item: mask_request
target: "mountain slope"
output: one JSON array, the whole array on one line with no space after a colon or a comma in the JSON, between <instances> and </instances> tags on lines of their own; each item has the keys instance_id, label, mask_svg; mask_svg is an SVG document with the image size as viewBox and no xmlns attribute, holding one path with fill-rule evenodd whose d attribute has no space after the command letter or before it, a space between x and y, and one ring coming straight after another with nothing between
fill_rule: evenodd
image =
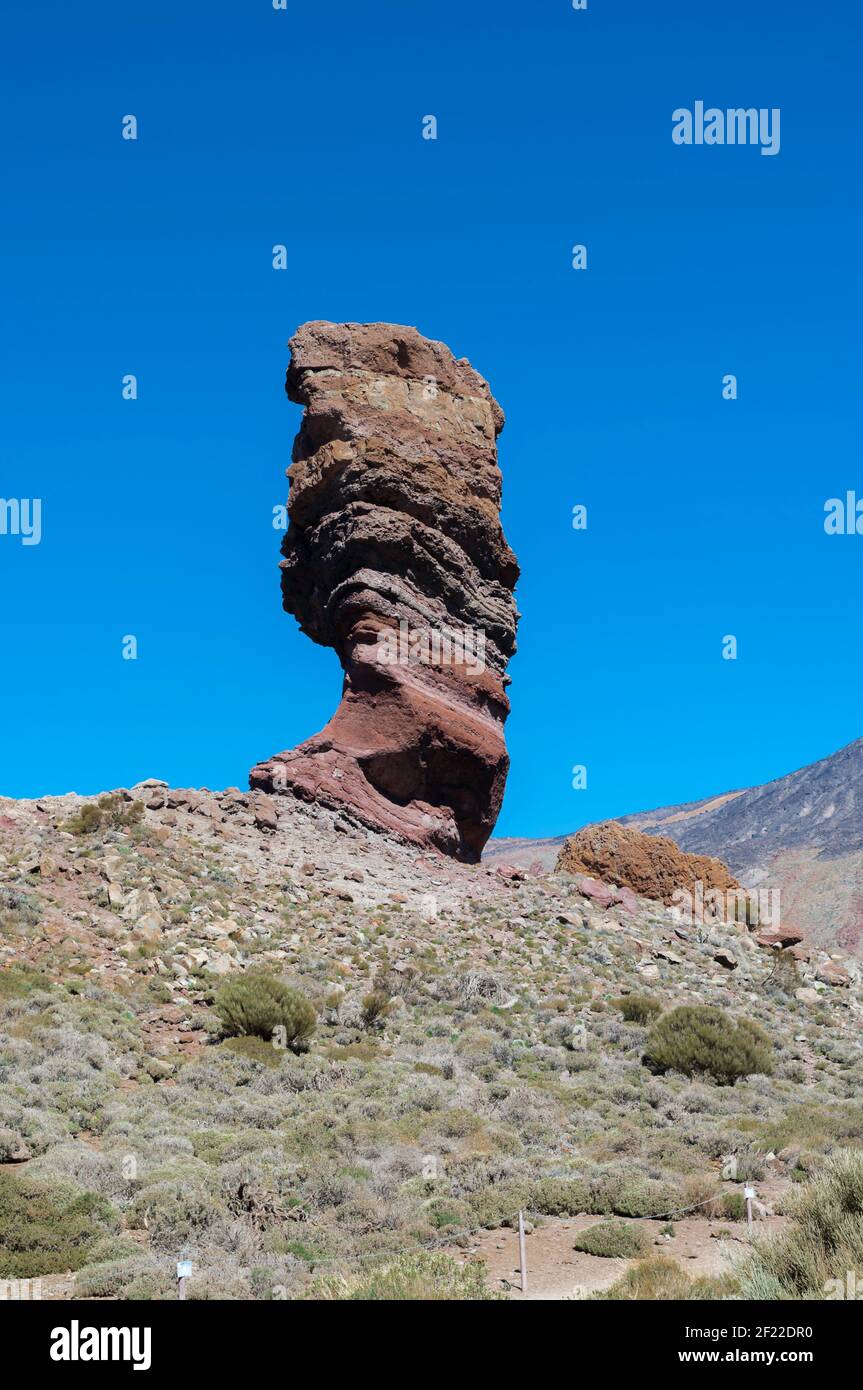
<instances>
[{"instance_id":1,"label":"mountain slope","mask_svg":"<svg viewBox=\"0 0 863 1390\"><path fill-rule=\"evenodd\" d=\"M763 785L619 818L623 825L670 836L684 851L718 857L749 887L780 888L783 919L805 930L814 943L863 955L863 739L859 739L839 751L811 765ZM551 840L493 840L488 856L523 865L538 861L551 868L565 837Z\"/></svg>"},{"instance_id":2,"label":"mountain slope","mask_svg":"<svg viewBox=\"0 0 863 1390\"><path fill-rule=\"evenodd\" d=\"M684 851L720 856L749 887L779 888L783 894L782 917L803 929L819 945L835 945L859 955L863 946L863 738L832 755L769 783L708 801L621 818L622 823L653 833L659 831L670 836Z\"/></svg>"},{"instance_id":3,"label":"mountain slope","mask_svg":"<svg viewBox=\"0 0 863 1390\"><path fill-rule=\"evenodd\" d=\"M648 831L660 828L689 851L720 853L735 860L731 867L753 871L785 849L814 849L825 857L841 857L863 849L863 739L858 740L829 757L764 785L683 806L666 808L620 818L621 822Z\"/></svg>"}]
</instances>

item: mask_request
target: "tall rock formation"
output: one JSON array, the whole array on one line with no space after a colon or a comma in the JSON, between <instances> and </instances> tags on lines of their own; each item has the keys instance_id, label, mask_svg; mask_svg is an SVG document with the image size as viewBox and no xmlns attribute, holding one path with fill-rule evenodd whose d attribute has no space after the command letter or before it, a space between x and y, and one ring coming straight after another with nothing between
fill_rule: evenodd
<instances>
[{"instance_id":1,"label":"tall rock formation","mask_svg":"<svg viewBox=\"0 0 863 1390\"><path fill-rule=\"evenodd\" d=\"M501 479L495 445L505 419L486 382L463 360L408 326L311 322L293 337L286 389L290 399L305 406L289 472L289 527L281 550L283 604L313 641L335 648L345 672L341 703L324 730L296 748L276 755L251 770L251 787L344 808L359 822L470 862L478 859L500 809L509 764L502 730L508 711L506 665L515 648L516 613L513 590L520 571L500 525Z\"/></svg>"}]
</instances>

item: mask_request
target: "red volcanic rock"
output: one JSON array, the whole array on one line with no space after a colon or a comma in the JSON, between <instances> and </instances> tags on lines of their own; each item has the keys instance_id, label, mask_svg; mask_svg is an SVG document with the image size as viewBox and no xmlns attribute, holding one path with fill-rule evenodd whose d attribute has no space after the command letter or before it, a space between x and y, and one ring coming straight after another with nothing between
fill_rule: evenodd
<instances>
[{"instance_id":1,"label":"red volcanic rock","mask_svg":"<svg viewBox=\"0 0 863 1390\"><path fill-rule=\"evenodd\" d=\"M282 603L312 640L335 648L345 672L341 703L325 729L296 748L279 754L251 769L251 787L344 809L358 822L470 862L477 861L498 816L509 764L502 729L508 712L506 664L515 649L516 614L513 592L519 569L500 526L501 477L495 451L504 416L482 377L445 347L404 326L316 323L305 324L292 339L287 395L306 407L290 466L289 527L283 545Z\"/></svg>"},{"instance_id":2,"label":"red volcanic rock","mask_svg":"<svg viewBox=\"0 0 863 1390\"><path fill-rule=\"evenodd\" d=\"M699 882L706 893L714 889L723 892L739 888L737 881L719 860L705 856L685 854L667 837L648 834L610 820L586 827L566 840L558 856L556 871L583 874L630 889L637 894L671 904L679 891L690 891Z\"/></svg>"},{"instance_id":3,"label":"red volcanic rock","mask_svg":"<svg viewBox=\"0 0 863 1390\"><path fill-rule=\"evenodd\" d=\"M851 977L848 972L834 962L828 962L816 969L816 979L824 983L835 986L848 987L851 983Z\"/></svg>"},{"instance_id":4,"label":"red volcanic rock","mask_svg":"<svg viewBox=\"0 0 863 1390\"><path fill-rule=\"evenodd\" d=\"M509 881L518 882L525 882L527 877L527 872L524 868L510 865L506 863L498 863L495 867L495 871L497 875Z\"/></svg>"},{"instance_id":5,"label":"red volcanic rock","mask_svg":"<svg viewBox=\"0 0 863 1390\"><path fill-rule=\"evenodd\" d=\"M630 888L626 887L622 887L617 890L614 900L615 904L620 906L621 910L629 914L637 914L638 910L638 904L636 896Z\"/></svg>"},{"instance_id":6,"label":"red volcanic rock","mask_svg":"<svg viewBox=\"0 0 863 1390\"><path fill-rule=\"evenodd\" d=\"M616 891L605 884L588 876L579 876L577 880L578 891L583 896L591 900L601 907L608 908L616 902Z\"/></svg>"},{"instance_id":7,"label":"red volcanic rock","mask_svg":"<svg viewBox=\"0 0 863 1390\"><path fill-rule=\"evenodd\" d=\"M775 947L782 949L799 945L805 941L805 935L791 926L757 931L754 936L757 944L766 948Z\"/></svg>"}]
</instances>

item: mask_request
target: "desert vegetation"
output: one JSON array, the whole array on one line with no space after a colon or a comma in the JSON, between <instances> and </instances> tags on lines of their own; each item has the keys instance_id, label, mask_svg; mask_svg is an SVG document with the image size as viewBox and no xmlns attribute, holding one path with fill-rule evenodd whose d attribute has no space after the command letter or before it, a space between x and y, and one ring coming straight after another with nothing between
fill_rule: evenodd
<instances>
[{"instance_id":1,"label":"desert vegetation","mask_svg":"<svg viewBox=\"0 0 863 1390\"><path fill-rule=\"evenodd\" d=\"M5 882L0 907L0 1129L4 1158L0 1277L53 1277L71 1269L82 1297L175 1298L174 1261L192 1258L191 1299L483 1298L506 1291L470 1252L485 1238L509 1248L520 1209L538 1237L556 1223L575 1222L568 1250L588 1265L601 1253L622 1263L613 1298L709 1297L739 1277L738 1291L781 1286L793 1298L835 1267L831 1256L813 1260L805 1277L789 1275L781 1244L744 1274L736 1273L746 1239L741 1184L752 1181L790 1232L797 1200L822 1203L836 1153L863 1147L863 1072L851 1009L854 991L821 989L816 1006L763 987L775 962L743 937L732 938L740 967L730 975L712 957L728 940L682 940L661 905L641 903L636 914L594 908L566 875L511 882L450 866L436 870L437 912L428 912L429 871L397 848L335 830L327 820L297 809L285 831L267 840L251 821L227 822L229 799L203 801L206 811L168 810L82 836L65 828L75 807L57 805L54 827L35 817L31 841L0 825ZM675 1255L697 1214L725 1283L699 1282ZM854 1210L836 1196L844 1232Z\"/></svg>"},{"instance_id":2,"label":"desert vegetation","mask_svg":"<svg viewBox=\"0 0 863 1390\"><path fill-rule=\"evenodd\" d=\"M838 1150L826 1159L818 1174L789 1204L790 1225L779 1238L758 1240L751 1258L744 1263L740 1280L742 1292L748 1297L762 1299L820 1299L828 1295L847 1297L846 1281L850 1272L855 1277L863 1268L863 1154L858 1150Z\"/></svg>"},{"instance_id":3,"label":"desert vegetation","mask_svg":"<svg viewBox=\"0 0 863 1390\"><path fill-rule=\"evenodd\" d=\"M616 1221L605 1221L589 1227L577 1236L574 1242L574 1249L594 1255L611 1258L636 1257L645 1253L647 1246L647 1239L644 1233L636 1226Z\"/></svg>"},{"instance_id":4,"label":"desert vegetation","mask_svg":"<svg viewBox=\"0 0 863 1390\"><path fill-rule=\"evenodd\" d=\"M64 828L70 833L77 836L85 836L94 835L102 831L128 829L139 825L143 818L143 804L139 801L126 799L116 794L103 796L94 802L84 802L76 812L65 824Z\"/></svg>"},{"instance_id":5,"label":"desert vegetation","mask_svg":"<svg viewBox=\"0 0 863 1390\"><path fill-rule=\"evenodd\" d=\"M253 969L223 986L215 996L215 1008L221 1020L224 1033L229 1037L253 1037L299 1052L307 1049L317 1021L315 1008L298 990L292 989L266 970Z\"/></svg>"},{"instance_id":6,"label":"desert vegetation","mask_svg":"<svg viewBox=\"0 0 863 1390\"><path fill-rule=\"evenodd\" d=\"M707 1076L721 1085L732 1085L741 1078L758 1073L768 1076L773 1070L770 1039L757 1024L746 1018L733 1020L721 1009L709 1006L692 1006L684 1005L665 1014L651 1026L645 1048L645 1061L656 1072L675 1070L687 1076Z\"/></svg>"}]
</instances>

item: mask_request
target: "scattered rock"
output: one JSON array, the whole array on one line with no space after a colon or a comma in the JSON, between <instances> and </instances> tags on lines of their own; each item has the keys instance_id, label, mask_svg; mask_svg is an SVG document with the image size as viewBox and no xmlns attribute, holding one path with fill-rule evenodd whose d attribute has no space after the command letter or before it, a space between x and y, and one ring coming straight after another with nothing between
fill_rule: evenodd
<instances>
[{"instance_id":1,"label":"scattered rock","mask_svg":"<svg viewBox=\"0 0 863 1390\"><path fill-rule=\"evenodd\" d=\"M816 969L816 979L821 982L836 987L848 987L851 983L851 977L848 971L832 962L822 965Z\"/></svg>"},{"instance_id":2,"label":"scattered rock","mask_svg":"<svg viewBox=\"0 0 863 1390\"><path fill-rule=\"evenodd\" d=\"M615 890L604 883L589 876L579 875L576 880L579 893L584 897L589 899L602 908L607 908L613 905L616 900Z\"/></svg>"},{"instance_id":3,"label":"scattered rock","mask_svg":"<svg viewBox=\"0 0 863 1390\"><path fill-rule=\"evenodd\" d=\"M822 997L819 991L811 987L805 986L795 990L795 996L799 1001L809 1005L822 1003Z\"/></svg>"},{"instance_id":4,"label":"scattered rock","mask_svg":"<svg viewBox=\"0 0 863 1390\"><path fill-rule=\"evenodd\" d=\"M276 831L278 824L278 814L275 802L271 797L261 795L255 798L253 805L253 815L255 826L262 831Z\"/></svg>"},{"instance_id":5,"label":"scattered rock","mask_svg":"<svg viewBox=\"0 0 863 1390\"><path fill-rule=\"evenodd\" d=\"M136 888L129 893L122 916L128 920L135 921L147 915L152 915L161 921L160 904L155 894L148 889Z\"/></svg>"},{"instance_id":6,"label":"scattered rock","mask_svg":"<svg viewBox=\"0 0 863 1390\"><path fill-rule=\"evenodd\" d=\"M782 949L796 946L804 941L804 934L794 928L790 927L772 928L755 932L755 940L761 947Z\"/></svg>"},{"instance_id":7,"label":"scattered rock","mask_svg":"<svg viewBox=\"0 0 863 1390\"><path fill-rule=\"evenodd\" d=\"M512 882L524 882L527 878L527 871L519 867L504 863L498 863L495 867L495 871L499 877Z\"/></svg>"},{"instance_id":8,"label":"scattered rock","mask_svg":"<svg viewBox=\"0 0 863 1390\"><path fill-rule=\"evenodd\" d=\"M676 965L682 964L682 957L664 946L655 948L654 954L657 958L662 959L669 963Z\"/></svg>"},{"instance_id":9,"label":"scattered rock","mask_svg":"<svg viewBox=\"0 0 863 1390\"><path fill-rule=\"evenodd\" d=\"M617 889L614 897L614 901L616 905L620 906L621 910L632 915L637 915L638 911L638 902L635 893L629 888L624 886Z\"/></svg>"},{"instance_id":10,"label":"scattered rock","mask_svg":"<svg viewBox=\"0 0 863 1390\"><path fill-rule=\"evenodd\" d=\"M714 952L713 959L725 968L731 970L737 969L739 964L737 957L729 948L721 948Z\"/></svg>"},{"instance_id":11,"label":"scattered rock","mask_svg":"<svg viewBox=\"0 0 863 1390\"><path fill-rule=\"evenodd\" d=\"M164 920L160 912L148 912L135 921L135 937L151 942L160 940L164 926Z\"/></svg>"}]
</instances>

